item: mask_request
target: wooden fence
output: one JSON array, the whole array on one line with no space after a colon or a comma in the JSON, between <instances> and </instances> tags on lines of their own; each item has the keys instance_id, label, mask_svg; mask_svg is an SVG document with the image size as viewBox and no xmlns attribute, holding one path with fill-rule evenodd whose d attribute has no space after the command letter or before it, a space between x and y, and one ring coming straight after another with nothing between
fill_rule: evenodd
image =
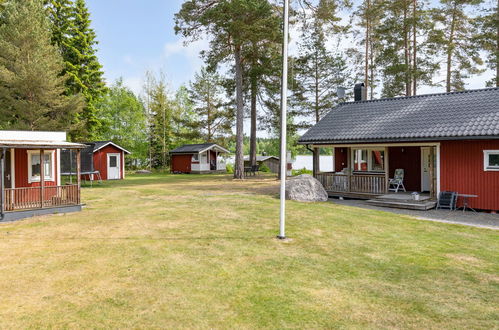
<instances>
[{"instance_id":1,"label":"wooden fence","mask_svg":"<svg viewBox=\"0 0 499 330\"><path fill-rule=\"evenodd\" d=\"M78 205L80 202L80 195L78 185L74 184L69 185L59 186L47 186L43 188L43 199L42 196L42 187L6 188L4 193L5 199L5 211L25 210L30 209L46 208L63 206Z\"/></svg>"},{"instance_id":2,"label":"wooden fence","mask_svg":"<svg viewBox=\"0 0 499 330\"><path fill-rule=\"evenodd\" d=\"M360 193L381 194L385 194L387 190L387 184L385 174L355 174L353 175L339 174L327 172L321 172L316 175L316 177L322 184L327 191L338 192L351 192Z\"/></svg>"}]
</instances>

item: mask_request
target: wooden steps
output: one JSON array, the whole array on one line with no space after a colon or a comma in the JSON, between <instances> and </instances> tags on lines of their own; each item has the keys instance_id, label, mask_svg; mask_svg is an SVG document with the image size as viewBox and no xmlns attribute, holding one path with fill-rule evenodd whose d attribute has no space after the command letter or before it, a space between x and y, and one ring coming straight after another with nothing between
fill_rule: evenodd
<instances>
[{"instance_id":1,"label":"wooden steps","mask_svg":"<svg viewBox=\"0 0 499 330\"><path fill-rule=\"evenodd\" d=\"M371 205L383 207L387 207L405 209L419 210L423 210L423 211L435 208L437 203L434 199L428 199L417 201L408 199L404 200L399 198L390 198L385 196L381 196L377 198L371 199L366 201L366 203Z\"/></svg>"}]
</instances>

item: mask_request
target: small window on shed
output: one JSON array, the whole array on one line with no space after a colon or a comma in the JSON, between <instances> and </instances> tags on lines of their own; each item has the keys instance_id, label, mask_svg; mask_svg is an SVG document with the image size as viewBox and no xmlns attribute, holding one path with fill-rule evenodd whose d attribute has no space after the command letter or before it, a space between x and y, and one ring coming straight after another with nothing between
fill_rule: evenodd
<instances>
[{"instance_id":1,"label":"small window on shed","mask_svg":"<svg viewBox=\"0 0 499 330\"><path fill-rule=\"evenodd\" d=\"M199 161L199 154L193 154L192 159L192 161Z\"/></svg>"},{"instance_id":2,"label":"small window on shed","mask_svg":"<svg viewBox=\"0 0 499 330\"><path fill-rule=\"evenodd\" d=\"M484 150L484 170L487 171L499 171L499 150Z\"/></svg>"}]
</instances>

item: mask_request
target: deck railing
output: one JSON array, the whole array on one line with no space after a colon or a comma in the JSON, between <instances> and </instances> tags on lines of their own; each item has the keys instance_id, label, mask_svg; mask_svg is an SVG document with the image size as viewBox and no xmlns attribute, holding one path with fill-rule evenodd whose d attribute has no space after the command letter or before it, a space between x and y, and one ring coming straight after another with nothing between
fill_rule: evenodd
<instances>
[{"instance_id":1,"label":"deck railing","mask_svg":"<svg viewBox=\"0 0 499 330\"><path fill-rule=\"evenodd\" d=\"M330 172L321 172L316 175L316 177L323 185L326 191L337 192L344 192L378 194L382 194L386 193L387 185L385 174L355 174L351 175L343 174L338 174Z\"/></svg>"},{"instance_id":2,"label":"deck railing","mask_svg":"<svg viewBox=\"0 0 499 330\"><path fill-rule=\"evenodd\" d=\"M70 185L56 186L45 186L43 189L43 199L42 196L42 187L6 188L4 193L5 211L12 211L34 209L55 207L64 206L76 205L80 204L80 194L77 184L68 184Z\"/></svg>"}]
</instances>

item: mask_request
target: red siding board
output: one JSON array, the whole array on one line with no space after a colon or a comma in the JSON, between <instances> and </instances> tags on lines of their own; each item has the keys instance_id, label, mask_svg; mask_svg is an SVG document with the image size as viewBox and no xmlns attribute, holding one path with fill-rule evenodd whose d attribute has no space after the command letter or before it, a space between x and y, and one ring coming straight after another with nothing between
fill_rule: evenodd
<instances>
[{"instance_id":1,"label":"red siding board","mask_svg":"<svg viewBox=\"0 0 499 330\"><path fill-rule=\"evenodd\" d=\"M40 186L40 183L38 182L29 183L28 176L28 149L15 149L15 188L26 187L35 187ZM54 154L54 170L55 176L54 181L45 181L45 186L56 186L58 162L57 155L57 151ZM48 150L45 152L53 152Z\"/></svg>"},{"instance_id":2,"label":"red siding board","mask_svg":"<svg viewBox=\"0 0 499 330\"><path fill-rule=\"evenodd\" d=\"M171 164L171 171L174 172L190 173L191 171L191 165L192 155L188 154L190 155L172 155Z\"/></svg>"},{"instance_id":3,"label":"red siding board","mask_svg":"<svg viewBox=\"0 0 499 330\"><path fill-rule=\"evenodd\" d=\"M120 178L123 179L124 165L124 153L122 150L111 145L109 145L97 151L93 154L94 170L99 171L101 176L102 180L108 180L107 171L107 154L112 153L120 153L120 166L121 164Z\"/></svg>"},{"instance_id":4,"label":"red siding board","mask_svg":"<svg viewBox=\"0 0 499 330\"><path fill-rule=\"evenodd\" d=\"M499 150L499 140L485 140L483 141L445 141L441 143L440 157L441 161L441 180L440 185L441 191L456 191L463 194L471 194L478 195L478 198L470 198L469 200L471 207L479 209L490 210L499 210L499 172L489 171L484 171L484 150Z\"/></svg>"}]
</instances>

